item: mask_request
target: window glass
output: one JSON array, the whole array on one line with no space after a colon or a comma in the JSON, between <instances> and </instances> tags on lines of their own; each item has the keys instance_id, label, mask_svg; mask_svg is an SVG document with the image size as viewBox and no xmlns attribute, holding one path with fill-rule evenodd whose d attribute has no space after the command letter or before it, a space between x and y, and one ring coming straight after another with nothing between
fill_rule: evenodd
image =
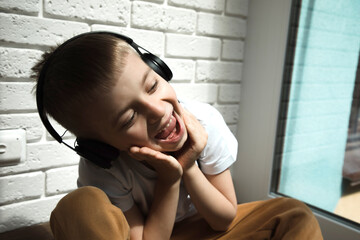
<instances>
[{"instance_id":1,"label":"window glass","mask_svg":"<svg viewBox=\"0 0 360 240\"><path fill-rule=\"evenodd\" d=\"M335 215L340 216L350 223L359 226L360 220L360 85L359 59L360 37L360 1L334 0L305 0L293 2L293 18L290 27L285 68L276 147L274 172L272 182L272 191L282 195L293 197L303 201L314 207Z\"/></svg>"}]
</instances>

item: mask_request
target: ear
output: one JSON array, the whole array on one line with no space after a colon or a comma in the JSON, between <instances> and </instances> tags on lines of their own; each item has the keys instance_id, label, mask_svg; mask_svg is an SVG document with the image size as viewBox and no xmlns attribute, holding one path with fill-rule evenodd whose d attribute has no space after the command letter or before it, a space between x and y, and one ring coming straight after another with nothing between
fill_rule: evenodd
<instances>
[{"instance_id":1,"label":"ear","mask_svg":"<svg viewBox=\"0 0 360 240\"><path fill-rule=\"evenodd\" d=\"M150 53L145 53L141 55L142 60L152 69L158 74L162 77L167 81L169 81L171 80L173 75L172 72L165 62L164 62L158 57Z\"/></svg>"}]
</instances>

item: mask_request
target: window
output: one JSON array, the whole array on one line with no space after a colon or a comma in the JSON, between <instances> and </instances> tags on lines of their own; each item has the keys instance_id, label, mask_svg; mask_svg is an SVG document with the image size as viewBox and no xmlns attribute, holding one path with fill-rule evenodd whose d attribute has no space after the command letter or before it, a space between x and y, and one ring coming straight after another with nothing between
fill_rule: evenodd
<instances>
[{"instance_id":1,"label":"window","mask_svg":"<svg viewBox=\"0 0 360 240\"><path fill-rule=\"evenodd\" d=\"M343 171L344 162L349 143L349 130L353 125L351 108L358 91L358 71L360 36L359 23L360 1L312 0L295 1L281 0L265 1L253 0L249 2L248 32L245 42L245 51L237 138L239 143L238 159L233 168L233 177L239 203L276 197L284 195L302 200L310 206L318 219L325 239L329 240L342 239L360 239L360 229L358 223L346 217L341 217L335 210L339 202L343 197ZM327 197L320 199L319 190ZM329 158L329 162L321 161L319 155L322 159ZM321 184L322 188L314 185Z\"/></svg>"},{"instance_id":2,"label":"window","mask_svg":"<svg viewBox=\"0 0 360 240\"><path fill-rule=\"evenodd\" d=\"M275 169L273 191L279 194L293 197L330 213L337 213L355 224L360 223L360 188L355 187L360 180L360 139L356 132L358 115L358 96L359 90L356 86L356 75L358 67L360 40L360 2L331 0L326 1L305 0L295 1L292 20L290 28L283 84L275 158ZM353 197L349 200L343 200L349 198L349 194Z\"/></svg>"}]
</instances>

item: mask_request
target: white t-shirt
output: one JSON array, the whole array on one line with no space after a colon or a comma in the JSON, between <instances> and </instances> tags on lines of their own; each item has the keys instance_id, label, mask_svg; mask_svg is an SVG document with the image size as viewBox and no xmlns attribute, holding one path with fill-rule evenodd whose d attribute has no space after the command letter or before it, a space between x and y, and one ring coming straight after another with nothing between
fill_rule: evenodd
<instances>
[{"instance_id":1,"label":"white t-shirt","mask_svg":"<svg viewBox=\"0 0 360 240\"><path fill-rule=\"evenodd\" d=\"M85 186L94 186L103 190L107 195L112 203L117 206L124 212L130 209L135 202L144 215L148 213L150 209L157 177L157 173L143 163L133 159L124 152L122 152L117 160L113 160L111 169L103 169L84 159L80 159L79 168L78 187ZM215 108L208 104L191 101L181 101L182 106L194 115L204 127L208 134L208 141L197 162L202 172L206 174L213 175L220 173L227 169L235 162L237 153L237 141L227 126L222 116ZM196 210L183 184L181 182L179 200L176 217L177 222L196 213Z\"/></svg>"}]
</instances>

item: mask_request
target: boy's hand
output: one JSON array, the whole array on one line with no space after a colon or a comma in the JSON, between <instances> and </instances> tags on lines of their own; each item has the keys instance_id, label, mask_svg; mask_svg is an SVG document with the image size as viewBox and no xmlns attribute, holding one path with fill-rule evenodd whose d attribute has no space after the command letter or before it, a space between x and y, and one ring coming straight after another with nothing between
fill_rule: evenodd
<instances>
[{"instance_id":1,"label":"boy's hand","mask_svg":"<svg viewBox=\"0 0 360 240\"><path fill-rule=\"evenodd\" d=\"M144 160L152 166L158 174L158 178L168 183L172 183L180 179L181 179L183 172L182 168L178 161L174 157L152 149L147 147L140 147L134 146L130 148L129 154L134 158L138 160Z\"/></svg>"},{"instance_id":2,"label":"boy's hand","mask_svg":"<svg viewBox=\"0 0 360 240\"><path fill-rule=\"evenodd\" d=\"M152 149L147 147L139 147L135 146L131 147L129 151L129 155L134 158L138 160L144 160L152 166L157 172L162 179L168 181L175 181L181 178L184 170L185 171L194 165L200 154L206 146L208 136L205 130L198 120L187 110L183 109L183 117L186 128L188 134L188 138L180 150L172 154L173 156Z\"/></svg>"},{"instance_id":3,"label":"boy's hand","mask_svg":"<svg viewBox=\"0 0 360 240\"><path fill-rule=\"evenodd\" d=\"M185 171L195 164L195 162L198 158L205 147L207 143L207 139L208 137L207 133L204 128L200 123L195 117L195 116L185 109L183 109L183 117L188 134L188 138L184 144L184 146L178 151L174 153L174 157L177 158L183 169Z\"/></svg>"}]
</instances>

